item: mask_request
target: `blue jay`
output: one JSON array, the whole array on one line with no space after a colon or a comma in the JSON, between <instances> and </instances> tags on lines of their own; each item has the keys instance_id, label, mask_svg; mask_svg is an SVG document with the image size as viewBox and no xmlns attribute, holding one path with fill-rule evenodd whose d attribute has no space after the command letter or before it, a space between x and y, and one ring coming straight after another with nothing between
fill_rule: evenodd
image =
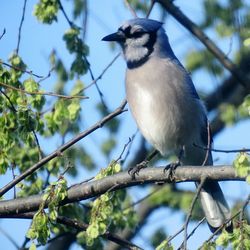
<instances>
[{"instance_id":1,"label":"blue jay","mask_svg":"<svg viewBox=\"0 0 250 250\"><path fill-rule=\"evenodd\" d=\"M166 34L161 22L143 18L136 18L125 22L118 30L117 32L104 37L102 40L107 41L116 41L121 45L127 66L126 75L126 96L133 116L141 132L148 142L151 144L163 155L171 152L179 156L181 151L185 151L179 159L182 165L213 165L211 151L206 157L207 151L200 147L210 147L206 111L196 91L190 76L174 54L171 48ZM210 229L214 231L218 228L231 217L230 211L226 201L218 183L214 181L206 181L200 193L201 204Z\"/></svg>"}]
</instances>

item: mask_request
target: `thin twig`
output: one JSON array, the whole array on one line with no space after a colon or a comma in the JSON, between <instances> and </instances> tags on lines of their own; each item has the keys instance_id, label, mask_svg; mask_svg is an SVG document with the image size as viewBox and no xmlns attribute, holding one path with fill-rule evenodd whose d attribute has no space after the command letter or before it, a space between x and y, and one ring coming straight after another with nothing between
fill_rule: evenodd
<instances>
[{"instance_id":1,"label":"thin twig","mask_svg":"<svg viewBox=\"0 0 250 250\"><path fill-rule=\"evenodd\" d=\"M168 243L180 234L184 229L184 224L176 233L167 239L167 241Z\"/></svg>"},{"instance_id":2,"label":"thin twig","mask_svg":"<svg viewBox=\"0 0 250 250\"><path fill-rule=\"evenodd\" d=\"M37 135L35 131L36 130L32 130L33 135L35 139L36 144L38 149L39 155L39 161L42 159L43 155L40 145Z\"/></svg>"},{"instance_id":3,"label":"thin twig","mask_svg":"<svg viewBox=\"0 0 250 250\"><path fill-rule=\"evenodd\" d=\"M10 105L11 110L14 112L16 112L16 109L12 102L6 93L0 89L0 91L5 97L8 101Z\"/></svg>"},{"instance_id":4,"label":"thin twig","mask_svg":"<svg viewBox=\"0 0 250 250\"><path fill-rule=\"evenodd\" d=\"M179 248L180 249L184 248L182 249L186 250L187 248L187 240L188 240L187 236L187 232L188 226L192 213L194 206L197 200L203 186L207 178L205 177L201 177L201 180L198 187L195 195L192 201L190 209L188 214L187 215L186 220L184 226L184 241Z\"/></svg>"},{"instance_id":5,"label":"thin twig","mask_svg":"<svg viewBox=\"0 0 250 250\"><path fill-rule=\"evenodd\" d=\"M124 0L125 3L131 13L134 18L137 18L138 17L135 11L132 7L130 3L129 4L128 0Z\"/></svg>"},{"instance_id":6,"label":"thin twig","mask_svg":"<svg viewBox=\"0 0 250 250\"><path fill-rule=\"evenodd\" d=\"M88 99L88 97L84 96L76 96L78 95L70 96L58 94L52 92L36 91L29 91L19 88L13 86L0 82L0 85L6 88L14 90L30 95L38 95L51 96L67 99Z\"/></svg>"},{"instance_id":7,"label":"thin twig","mask_svg":"<svg viewBox=\"0 0 250 250\"><path fill-rule=\"evenodd\" d=\"M205 221L205 217L203 217L194 228L188 236L187 239L189 239L194 233L201 224ZM167 242L170 243L170 241L171 241L176 237L184 230L185 226L184 224L175 234L167 239Z\"/></svg>"},{"instance_id":8,"label":"thin twig","mask_svg":"<svg viewBox=\"0 0 250 250\"><path fill-rule=\"evenodd\" d=\"M124 157L121 161L122 164L124 164L130 153L130 150L134 141L134 139L138 131L138 129L131 137L131 142L128 147L127 151Z\"/></svg>"},{"instance_id":9,"label":"thin twig","mask_svg":"<svg viewBox=\"0 0 250 250\"><path fill-rule=\"evenodd\" d=\"M0 36L0 41L2 38L5 34L6 33L6 29L4 27L2 34Z\"/></svg>"},{"instance_id":10,"label":"thin twig","mask_svg":"<svg viewBox=\"0 0 250 250\"><path fill-rule=\"evenodd\" d=\"M104 96L96 82L95 79L93 72L90 66L90 64L86 56L84 56L84 58L87 63L88 69L93 83L95 80L95 86L100 97L102 105L103 105L106 111L108 111L108 108L105 102L103 96L104 98Z\"/></svg>"},{"instance_id":11,"label":"thin twig","mask_svg":"<svg viewBox=\"0 0 250 250\"><path fill-rule=\"evenodd\" d=\"M128 209L132 207L134 207L150 197L159 191L165 186L163 185L162 185L158 187L151 192L135 202L134 202L130 205L125 208L124 209L124 210Z\"/></svg>"},{"instance_id":12,"label":"thin twig","mask_svg":"<svg viewBox=\"0 0 250 250\"><path fill-rule=\"evenodd\" d=\"M150 6L146 16L146 18L148 18L154 6L155 2L154 0L151 0Z\"/></svg>"},{"instance_id":13,"label":"thin twig","mask_svg":"<svg viewBox=\"0 0 250 250\"><path fill-rule=\"evenodd\" d=\"M187 237L187 240L192 236L197 229L206 219L204 216L198 223Z\"/></svg>"},{"instance_id":14,"label":"thin twig","mask_svg":"<svg viewBox=\"0 0 250 250\"><path fill-rule=\"evenodd\" d=\"M88 135L101 127L110 120L124 112L124 108L126 104L126 100L123 100L123 101L119 107L113 112L109 114L88 129L78 135L63 145L46 157L45 157L37 163L32 166L17 177L2 188L0 190L0 196L4 195L7 191L14 187L15 185L40 168L48 162L53 159L60 155L63 152Z\"/></svg>"},{"instance_id":15,"label":"thin twig","mask_svg":"<svg viewBox=\"0 0 250 250\"><path fill-rule=\"evenodd\" d=\"M84 10L82 11L84 11L83 22L83 26L82 39L84 42L86 35L87 28L88 18L88 0L85 0L84 3L84 7L83 5Z\"/></svg>"},{"instance_id":16,"label":"thin twig","mask_svg":"<svg viewBox=\"0 0 250 250\"><path fill-rule=\"evenodd\" d=\"M22 15L19 27L18 34L18 39L17 44L16 53L18 56L20 44L21 38L21 32L25 16L25 15L27 0L24 0L23 8L22 13Z\"/></svg>"},{"instance_id":17,"label":"thin twig","mask_svg":"<svg viewBox=\"0 0 250 250\"><path fill-rule=\"evenodd\" d=\"M106 105L104 100L103 98L103 94L96 83L95 79L93 75L93 73L90 67L90 64L86 56L85 55L83 56L85 60L87 63L88 69L90 73L92 80L94 83L92 84L95 84L97 90L100 97L101 101L103 105L106 109L107 111L107 105ZM72 21L71 22L65 11L62 5L60 0L57 0L60 8L63 13L64 16L71 27L74 27L75 25ZM84 31L83 36L84 38L85 34L85 29ZM87 23L87 18L86 21ZM87 6L86 7L87 9Z\"/></svg>"},{"instance_id":18,"label":"thin twig","mask_svg":"<svg viewBox=\"0 0 250 250\"><path fill-rule=\"evenodd\" d=\"M40 83L45 80L49 78L50 77L52 72L53 72L55 68L53 66L49 71L47 75L38 81L38 83Z\"/></svg>"},{"instance_id":19,"label":"thin twig","mask_svg":"<svg viewBox=\"0 0 250 250\"><path fill-rule=\"evenodd\" d=\"M240 238L241 238L240 240L241 244L240 249L243 250L244 250L243 245L244 240L243 235L243 223L244 211L246 208L250 200L250 195L249 193L248 197L243 205L239 215L240 219Z\"/></svg>"},{"instance_id":20,"label":"thin twig","mask_svg":"<svg viewBox=\"0 0 250 250\"><path fill-rule=\"evenodd\" d=\"M99 76L95 79L88 85L83 89L83 91L87 89L93 85L96 84L97 81L101 79L106 72L113 64L121 54L120 51L112 60L104 69Z\"/></svg>"},{"instance_id":21,"label":"thin twig","mask_svg":"<svg viewBox=\"0 0 250 250\"><path fill-rule=\"evenodd\" d=\"M128 146L132 141L132 140L129 136L129 139L127 143L126 142L122 150L122 151L118 157L115 161L115 162L119 162L117 161L121 160L122 157L125 151Z\"/></svg>"},{"instance_id":22,"label":"thin twig","mask_svg":"<svg viewBox=\"0 0 250 250\"><path fill-rule=\"evenodd\" d=\"M213 152L229 153L237 153L246 152L250 152L250 149L249 148L245 149L246 148L240 149L227 150L221 149L217 149L205 147L195 144L193 144L194 146L204 150L209 150Z\"/></svg>"},{"instance_id":23,"label":"thin twig","mask_svg":"<svg viewBox=\"0 0 250 250\"><path fill-rule=\"evenodd\" d=\"M24 70L18 67L14 66L11 65L5 62L2 62L0 59L0 64L1 64L14 69L15 70L20 71L24 73L26 73L30 75L34 76L38 78L43 78L43 76L35 74L30 70L31 71L27 70Z\"/></svg>"},{"instance_id":24,"label":"thin twig","mask_svg":"<svg viewBox=\"0 0 250 250\"><path fill-rule=\"evenodd\" d=\"M70 26L73 27L75 26L73 22L71 21L70 20L67 15L60 0L57 0L57 1L59 5L59 7L67 21Z\"/></svg>"}]
</instances>

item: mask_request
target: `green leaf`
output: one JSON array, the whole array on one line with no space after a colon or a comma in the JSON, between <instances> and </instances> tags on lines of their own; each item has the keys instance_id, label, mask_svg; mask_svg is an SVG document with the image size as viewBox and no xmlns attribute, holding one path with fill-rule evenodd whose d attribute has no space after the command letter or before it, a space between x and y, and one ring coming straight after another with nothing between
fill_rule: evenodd
<instances>
[{"instance_id":1,"label":"green leaf","mask_svg":"<svg viewBox=\"0 0 250 250\"><path fill-rule=\"evenodd\" d=\"M57 21L57 14L59 9L59 5L57 0L40 0L38 4L35 5L33 13L37 18L37 19L43 23L50 24L54 21Z\"/></svg>"},{"instance_id":2,"label":"green leaf","mask_svg":"<svg viewBox=\"0 0 250 250\"><path fill-rule=\"evenodd\" d=\"M229 243L229 235L224 229L223 231L218 237L216 240L216 245L220 246L227 247Z\"/></svg>"},{"instance_id":3,"label":"green leaf","mask_svg":"<svg viewBox=\"0 0 250 250\"><path fill-rule=\"evenodd\" d=\"M89 225L86 231L86 232L88 236L89 237L93 239L97 238L99 234L98 226L95 224L91 224L93 225Z\"/></svg>"},{"instance_id":4,"label":"green leaf","mask_svg":"<svg viewBox=\"0 0 250 250\"><path fill-rule=\"evenodd\" d=\"M75 95L79 95L83 90L84 89L84 85L82 81L78 79L75 83L74 87L72 88L74 89L72 89L70 94L73 96Z\"/></svg>"},{"instance_id":5,"label":"green leaf","mask_svg":"<svg viewBox=\"0 0 250 250\"><path fill-rule=\"evenodd\" d=\"M173 246L171 246L168 242L168 240L164 240L161 244L156 247L156 250L174 250Z\"/></svg>"},{"instance_id":6,"label":"green leaf","mask_svg":"<svg viewBox=\"0 0 250 250\"><path fill-rule=\"evenodd\" d=\"M77 48L78 38L78 36L80 33L79 29L75 28L70 28L70 29L66 31L63 37L63 40L65 40L67 46L67 50L68 49L70 53L76 52Z\"/></svg>"},{"instance_id":7,"label":"green leaf","mask_svg":"<svg viewBox=\"0 0 250 250\"><path fill-rule=\"evenodd\" d=\"M225 25L224 23L220 23L216 26L216 30L220 37L227 37L232 35L234 31L233 27L231 26Z\"/></svg>"},{"instance_id":8,"label":"green leaf","mask_svg":"<svg viewBox=\"0 0 250 250\"><path fill-rule=\"evenodd\" d=\"M246 181L250 186L250 175L248 175L246 179Z\"/></svg>"},{"instance_id":9,"label":"green leaf","mask_svg":"<svg viewBox=\"0 0 250 250\"><path fill-rule=\"evenodd\" d=\"M81 245L85 245L86 244L86 240L87 236L86 231L82 231L78 233L76 237L77 241L77 243Z\"/></svg>"},{"instance_id":10,"label":"green leaf","mask_svg":"<svg viewBox=\"0 0 250 250\"><path fill-rule=\"evenodd\" d=\"M239 106L238 110L241 117L244 118L248 118L250 115L250 95L247 95L244 99L243 103Z\"/></svg>"},{"instance_id":11,"label":"green leaf","mask_svg":"<svg viewBox=\"0 0 250 250\"><path fill-rule=\"evenodd\" d=\"M233 165L236 171L238 176L243 177L248 177L246 176L250 175L250 160L249 155L243 152L241 153L239 153L233 163Z\"/></svg>"},{"instance_id":12,"label":"green leaf","mask_svg":"<svg viewBox=\"0 0 250 250\"><path fill-rule=\"evenodd\" d=\"M36 246L34 242L32 242L29 248L29 250L36 250Z\"/></svg>"},{"instance_id":13,"label":"green leaf","mask_svg":"<svg viewBox=\"0 0 250 250\"><path fill-rule=\"evenodd\" d=\"M30 78L28 79L23 82L24 88L26 91L33 92L38 91L39 87L38 83L34 81L34 79L32 78Z\"/></svg>"},{"instance_id":14,"label":"green leaf","mask_svg":"<svg viewBox=\"0 0 250 250\"><path fill-rule=\"evenodd\" d=\"M206 242L202 245L202 247L198 249L200 250L216 250L216 244L213 242Z\"/></svg>"},{"instance_id":15,"label":"green leaf","mask_svg":"<svg viewBox=\"0 0 250 250\"><path fill-rule=\"evenodd\" d=\"M85 59L81 56L77 56L73 62L71 66L71 70L72 74L77 73L75 74L82 75L86 74L88 69L88 65Z\"/></svg>"},{"instance_id":16,"label":"green leaf","mask_svg":"<svg viewBox=\"0 0 250 250\"><path fill-rule=\"evenodd\" d=\"M30 239L36 239L38 235L38 234L34 228L32 227L30 228L29 229L26 234L26 237Z\"/></svg>"},{"instance_id":17,"label":"green leaf","mask_svg":"<svg viewBox=\"0 0 250 250\"><path fill-rule=\"evenodd\" d=\"M109 139L103 142L101 146L101 149L104 154L108 156L109 156L111 152L116 145L116 140L113 138L109 138Z\"/></svg>"},{"instance_id":18,"label":"green leaf","mask_svg":"<svg viewBox=\"0 0 250 250\"><path fill-rule=\"evenodd\" d=\"M49 211L49 217L52 221L56 222L56 221L58 214L56 209L55 208Z\"/></svg>"},{"instance_id":19,"label":"green leaf","mask_svg":"<svg viewBox=\"0 0 250 250\"><path fill-rule=\"evenodd\" d=\"M250 38L246 38L243 43L245 45L243 46L250 47Z\"/></svg>"},{"instance_id":20,"label":"green leaf","mask_svg":"<svg viewBox=\"0 0 250 250\"><path fill-rule=\"evenodd\" d=\"M78 118L79 114L79 113L81 109L80 105L79 100L73 100L69 106L67 108L69 112L69 118L71 121L75 121Z\"/></svg>"},{"instance_id":21,"label":"green leaf","mask_svg":"<svg viewBox=\"0 0 250 250\"><path fill-rule=\"evenodd\" d=\"M236 122L237 116L237 112L235 111L237 111L235 106L230 104L223 104L219 107L220 113L220 117L222 121L228 125L232 125Z\"/></svg>"}]
</instances>

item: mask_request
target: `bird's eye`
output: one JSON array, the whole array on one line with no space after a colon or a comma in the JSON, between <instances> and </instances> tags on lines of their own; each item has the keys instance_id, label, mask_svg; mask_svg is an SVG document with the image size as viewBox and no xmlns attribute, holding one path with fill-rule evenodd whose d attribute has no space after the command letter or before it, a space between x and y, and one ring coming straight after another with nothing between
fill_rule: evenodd
<instances>
[{"instance_id":1,"label":"bird's eye","mask_svg":"<svg viewBox=\"0 0 250 250\"><path fill-rule=\"evenodd\" d=\"M118 32L120 32L124 34L125 34L126 37L129 37L130 32L131 28L130 26L126 26L128 27L123 28L125 27L120 27L118 30Z\"/></svg>"},{"instance_id":2,"label":"bird's eye","mask_svg":"<svg viewBox=\"0 0 250 250\"><path fill-rule=\"evenodd\" d=\"M141 29L137 29L139 30L135 30L131 35L133 37L138 38L142 36L145 32Z\"/></svg>"}]
</instances>

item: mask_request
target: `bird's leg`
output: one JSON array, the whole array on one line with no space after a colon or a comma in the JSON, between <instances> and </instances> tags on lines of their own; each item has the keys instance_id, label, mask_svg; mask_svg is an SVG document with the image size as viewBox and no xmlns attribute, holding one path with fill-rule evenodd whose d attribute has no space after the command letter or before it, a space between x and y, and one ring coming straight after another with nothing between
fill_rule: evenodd
<instances>
[{"instance_id":1,"label":"bird's leg","mask_svg":"<svg viewBox=\"0 0 250 250\"><path fill-rule=\"evenodd\" d=\"M169 171L169 177L171 180L174 174L174 170L175 171L177 167L181 165L181 160L184 154L185 149L183 145L179 152L177 161L169 163L164 169L164 173L167 173L165 172Z\"/></svg>"},{"instance_id":2,"label":"bird's leg","mask_svg":"<svg viewBox=\"0 0 250 250\"><path fill-rule=\"evenodd\" d=\"M138 175L140 170L143 168L146 168L148 164L158 153L157 149L156 151L155 149L145 160L132 167L129 168L128 173L130 176L131 174L132 179L135 179L135 175Z\"/></svg>"}]
</instances>

